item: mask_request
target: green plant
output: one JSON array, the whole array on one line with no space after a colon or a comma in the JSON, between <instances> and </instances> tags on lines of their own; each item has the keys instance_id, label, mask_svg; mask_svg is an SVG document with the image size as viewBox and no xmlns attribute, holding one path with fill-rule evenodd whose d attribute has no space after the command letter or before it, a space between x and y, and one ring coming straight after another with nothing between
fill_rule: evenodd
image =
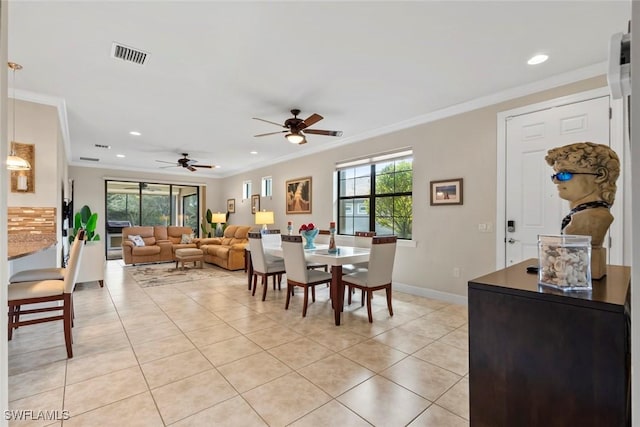
<instances>
[{"instance_id":1,"label":"green plant","mask_svg":"<svg viewBox=\"0 0 640 427\"><path fill-rule=\"evenodd\" d=\"M85 204L78 213L75 214L73 228L70 233L69 240L72 243L80 229L85 229L86 235L85 241L96 241L100 240L100 235L95 232L97 224L98 213L92 213L90 208Z\"/></svg>"},{"instance_id":2,"label":"green plant","mask_svg":"<svg viewBox=\"0 0 640 427\"><path fill-rule=\"evenodd\" d=\"M213 222L213 212L208 208L201 224L201 229L204 237L214 237L216 233L217 227L217 223ZM223 233L226 228L229 217L229 212L226 212L226 222L221 224L222 231Z\"/></svg>"}]
</instances>

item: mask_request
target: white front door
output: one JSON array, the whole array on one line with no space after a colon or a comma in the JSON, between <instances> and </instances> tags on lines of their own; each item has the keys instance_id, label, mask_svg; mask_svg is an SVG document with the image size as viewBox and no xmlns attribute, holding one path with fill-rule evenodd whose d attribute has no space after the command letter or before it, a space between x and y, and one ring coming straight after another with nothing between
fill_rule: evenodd
<instances>
[{"instance_id":1,"label":"white front door","mask_svg":"<svg viewBox=\"0 0 640 427\"><path fill-rule=\"evenodd\" d=\"M610 145L610 136L609 95L510 117L506 121L506 180L505 267L529 258L537 258L537 239L539 234L560 234L561 220L570 210L567 202L559 198L556 189L550 178L554 172L544 159L549 149L577 142L587 141Z\"/></svg>"}]
</instances>

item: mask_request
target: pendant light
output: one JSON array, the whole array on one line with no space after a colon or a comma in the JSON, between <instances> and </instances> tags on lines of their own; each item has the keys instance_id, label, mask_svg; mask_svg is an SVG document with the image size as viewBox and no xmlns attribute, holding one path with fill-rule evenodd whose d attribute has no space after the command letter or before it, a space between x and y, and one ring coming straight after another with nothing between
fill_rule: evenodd
<instances>
[{"instance_id":1,"label":"pendant light","mask_svg":"<svg viewBox=\"0 0 640 427\"><path fill-rule=\"evenodd\" d=\"M14 147L15 141L15 117L16 113L15 100L15 74L16 70L22 69L22 65L12 62L8 62L8 66L13 72L13 128L13 136L11 142L10 149L10 153L8 157L6 162L8 170L13 170L22 171L31 169L31 165L27 160L20 157L16 155Z\"/></svg>"}]
</instances>

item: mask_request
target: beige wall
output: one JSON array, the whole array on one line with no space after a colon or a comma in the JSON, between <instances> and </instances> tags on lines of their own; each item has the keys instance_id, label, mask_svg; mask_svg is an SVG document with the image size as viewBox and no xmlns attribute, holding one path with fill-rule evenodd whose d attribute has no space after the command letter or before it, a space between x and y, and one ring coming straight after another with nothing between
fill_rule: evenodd
<instances>
[{"instance_id":1,"label":"beige wall","mask_svg":"<svg viewBox=\"0 0 640 427\"><path fill-rule=\"evenodd\" d=\"M35 193L8 193L8 206L60 207L61 184L59 180L51 178L63 174L58 168L59 162L51 160L59 157L60 149L64 150L59 141L59 123L56 107L24 101L16 100L16 129L15 138L17 142L35 145ZM13 134L12 120L9 120L7 135L11 138ZM9 105L9 116L11 119L13 104L10 99Z\"/></svg>"},{"instance_id":2,"label":"beige wall","mask_svg":"<svg viewBox=\"0 0 640 427\"><path fill-rule=\"evenodd\" d=\"M253 224L249 200L241 201L242 181L251 179L254 193L258 193L262 176L273 176L273 198L261 198L261 208L274 211L276 222L272 228L279 228L284 231L288 220L293 221L296 229L301 223L314 222L325 229L333 218L336 208L333 203L335 162L408 146L414 149L414 181L413 198L414 214L413 237L416 247L402 246L398 248L394 273L394 285L419 294L443 297L461 302L467 295L467 280L495 270L496 260L495 245L496 211L497 130L496 123L499 112L534 103L604 86L605 79L600 77L546 91L356 143L295 160L270 166L224 179L221 192L221 198L236 198L236 214L232 214L230 221L237 224ZM312 176L312 214L285 216L285 180L306 176ZM464 178L464 204L460 206L429 206L429 182L436 179ZM492 223L492 233L480 233L477 225L481 223ZM323 144L323 138L315 138L311 144ZM460 269L460 277L453 277L454 268Z\"/></svg>"}]
</instances>

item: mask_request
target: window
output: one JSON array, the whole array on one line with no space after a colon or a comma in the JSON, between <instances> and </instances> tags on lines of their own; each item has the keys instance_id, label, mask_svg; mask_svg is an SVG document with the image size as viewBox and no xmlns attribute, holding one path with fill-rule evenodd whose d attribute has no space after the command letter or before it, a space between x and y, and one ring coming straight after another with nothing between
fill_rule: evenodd
<instances>
[{"instance_id":1,"label":"window","mask_svg":"<svg viewBox=\"0 0 640 427\"><path fill-rule=\"evenodd\" d=\"M261 196L264 197L271 197L272 195L272 177L263 177L262 179L261 192Z\"/></svg>"},{"instance_id":2,"label":"window","mask_svg":"<svg viewBox=\"0 0 640 427\"><path fill-rule=\"evenodd\" d=\"M251 181L243 181L242 188L242 194L243 194L242 198L245 199L249 199L251 196L251 190L252 184L251 186Z\"/></svg>"},{"instance_id":3,"label":"window","mask_svg":"<svg viewBox=\"0 0 640 427\"><path fill-rule=\"evenodd\" d=\"M412 167L413 157L411 149L400 152L387 154L337 165L338 172L338 233L351 235L358 231L374 231L379 235L394 234L403 239L412 239L412 184L413 178Z\"/></svg>"}]
</instances>

